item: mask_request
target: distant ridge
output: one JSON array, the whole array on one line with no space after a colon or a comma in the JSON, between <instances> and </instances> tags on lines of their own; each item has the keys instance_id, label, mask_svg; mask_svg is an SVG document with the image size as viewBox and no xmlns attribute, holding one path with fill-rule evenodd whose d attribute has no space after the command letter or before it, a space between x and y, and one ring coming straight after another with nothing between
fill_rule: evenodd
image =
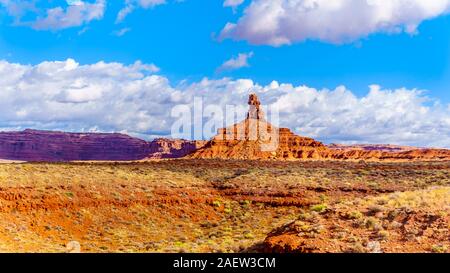
<instances>
[{"instance_id":1,"label":"distant ridge","mask_svg":"<svg viewBox=\"0 0 450 273\"><path fill-rule=\"evenodd\" d=\"M357 150L372 151L393 152L401 152L414 150L418 150L430 149L428 148L421 147L407 146L398 145L386 144L337 144L333 143L325 146L331 149L342 150ZM435 149L437 148L432 148Z\"/></svg>"},{"instance_id":2,"label":"distant ridge","mask_svg":"<svg viewBox=\"0 0 450 273\"><path fill-rule=\"evenodd\" d=\"M28 129L20 132L0 132L0 158L12 160L35 161L63 161L86 160L135 160L144 158L148 155L149 149L149 144L145 141L122 134L115 133L111 134L103 133L74 133L43 131Z\"/></svg>"},{"instance_id":3,"label":"distant ridge","mask_svg":"<svg viewBox=\"0 0 450 273\"><path fill-rule=\"evenodd\" d=\"M123 134L117 133L72 133L56 131L47 131L27 129L27 130L16 132L0 132L0 158L3 162L14 161L46 161L50 162L71 161L123 161L140 160L150 158L173 158L182 157L196 149L202 144L202 142L166 139L157 139L150 142Z\"/></svg>"},{"instance_id":4,"label":"distant ridge","mask_svg":"<svg viewBox=\"0 0 450 273\"><path fill-rule=\"evenodd\" d=\"M241 122L226 128L219 129L218 134L203 147L194 152L187 157L192 158L245 159L257 160L262 159L291 160L307 159L316 160L370 160L379 161L383 160L388 161L437 160L450 160L450 150L446 149L428 149L391 145L348 145L332 144L327 146L322 143L311 138L295 135L289 128L278 128L267 122L264 117L264 114L260 108L260 102L256 94L251 94L248 101L249 107L249 111L246 119ZM275 143L272 150L265 147L271 143ZM273 141L276 137L277 141Z\"/></svg>"},{"instance_id":5,"label":"distant ridge","mask_svg":"<svg viewBox=\"0 0 450 273\"><path fill-rule=\"evenodd\" d=\"M326 145L311 138L296 135L289 128L277 128L266 121L257 96L252 93L249 98L249 111L245 120L226 128L219 129L218 134L209 141L203 141L159 138L149 142L144 140L119 133L72 133L57 131L47 131L27 129L23 131L0 132L0 162L35 161L57 162L66 161L123 161L146 160L178 158L209 159L241 159L258 160L262 159L281 160L356 160L379 161L423 161L450 160L450 149L439 149L421 148L384 144L362 144L350 145L334 144Z\"/></svg>"}]
</instances>

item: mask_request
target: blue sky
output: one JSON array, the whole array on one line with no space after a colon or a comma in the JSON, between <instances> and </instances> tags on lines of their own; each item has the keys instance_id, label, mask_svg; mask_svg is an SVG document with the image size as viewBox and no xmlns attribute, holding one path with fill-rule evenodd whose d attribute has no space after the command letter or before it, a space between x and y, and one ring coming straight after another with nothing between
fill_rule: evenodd
<instances>
[{"instance_id":1,"label":"blue sky","mask_svg":"<svg viewBox=\"0 0 450 273\"><path fill-rule=\"evenodd\" d=\"M153 64L159 68L151 70L169 83L170 88L201 85L202 78L218 82L226 78L228 84L245 79L251 80L253 85L259 84L263 89L273 81L290 84L294 87L307 86L319 91L334 90L342 85L357 98L363 99L368 96L374 83L387 92L395 92L403 88L413 93L418 89L427 91L417 95L421 106L428 106L439 100L442 109L431 108L430 111L440 111L440 128L447 124L450 99L448 88L450 84L450 1L398 0L372 3L364 0L337 0L338 6L328 6L330 2L322 0L225 0L176 0L60 1L26 1L0 0L0 58L10 64L30 65L35 68L42 63L74 59L79 66L95 64L102 61L108 63L116 62L125 67L133 64L138 60L145 64ZM10 122L4 121L3 128L21 128L28 125L43 128L60 129L41 120L35 124L28 120ZM92 123L81 127L73 125L63 129L78 130L93 127L108 128L102 130L125 130L121 127ZM329 134L329 140L348 139L349 137ZM136 134L154 135L143 129L132 131ZM398 143L419 143L412 140L392 139ZM291 125L306 130L304 125L298 120ZM126 10L125 16L119 19L119 13ZM423 101L425 95L432 101ZM359 140L358 136L350 139Z\"/></svg>"},{"instance_id":2,"label":"blue sky","mask_svg":"<svg viewBox=\"0 0 450 273\"><path fill-rule=\"evenodd\" d=\"M172 80L177 81L186 79L194 81L203 77L218 78L225 76L236 78L250 78L261 84L266 84L274 80L296 84L304 84L320 88L333 88L342 84L362 95L368 91L367 86L376 83L388 88L405 87L427 89L434 96L448 102L450 98L447 88L450 84L450 16L444 16L423 22L419 28L419 33L414 35L406 33L396 34L376 33L349 43L339 45L313 41L300 42L295 44L276 47L265 45L252 45L245 41L234 41L230 39L218 41L217 37L226 22L235 21L241 16L245 6L239 6L234 13L231 8L225 8L222 1L187 0L182 3L171 1L166 4L147 9L137 9L126 17L123 22L116 24L116 16L120 9L124 7L124 1L109 1L103 18L78 26L60 30L35 30L27 26L15 26L13 17L9 16L2 10L0 57L5 60L27 64L35 64L47 60L64 60L71 57L83 64L93 63L102 60L129 63L139 60L148 63L155 63L161 68L161 72ZM226 60L245 52L255 52L247 67L232 71L223 71L217 73L216 69ZM40 3L40 7L66 6L65 1L52 1L49 3ZM130 30L119 38L113 34L125 28Z\"/></svg>"}]
</instances>

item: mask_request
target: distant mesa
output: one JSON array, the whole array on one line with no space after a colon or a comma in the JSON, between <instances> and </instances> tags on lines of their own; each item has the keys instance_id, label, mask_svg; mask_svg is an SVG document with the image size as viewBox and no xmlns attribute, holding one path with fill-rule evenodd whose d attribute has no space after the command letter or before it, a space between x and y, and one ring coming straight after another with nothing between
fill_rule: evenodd
<instances>
[{"instance_id":1,"label":"distant mesa","mask_svg":"<svg viewBox=\"0 0 450 273\"><path fill-rule=\"evenodd\" d=\"M57 132L33 130L27 130L19 132L0 132L0 158L12 160L35 161L64 161L87 160L136 160L147 156L148 146L148 142L122 134L90 133L75 133Z\"/></svg>"},{"instance_id":2,"label":"distant mesa","mask_svg":"<svg viewBox=\"0 0 450 273\"><path fill-rule=\"evenodd\" d=\"M422 150L427 148L414 147L412 146L404 146L388 144L337 144L333 143L326 146L329 147L327 148L338 150L343 150L347 151L352 150L376 151L391 152L401 152L415 150Z\"/></svg>"},{"instance_id":3,"label":"distant mesa","mask_svg":"<svg viewBox=\"0 0 450 273\"><path fill-rule=\"evenodd\" d=\"M52 162L75 161L123 161L140 160L148 158L156 159L163 158L176 158L185 156L200 147L203 141L192 141L165 139L159 139L149 142L123 134L113 133L74 133L32 130L28 129L20 132L0 132L0 158L3 162L20 161L45 161Z\"/></svg>"},{"instance_id":4,"label":"distant mesa","mask_svg":"<svg viewBox=\"0 0 450 273\"><path fill-rule=\"evenodd\" d=\"M446 149L425 149L410 147L390 145L356 145L350 146L335 144L327 146L320 142L313 139L296 135L289 128L278 128L269 123L265 120L263 111L260 107L260 102L258 98L255 94L251 94L248 101L249 107L247 118L243 121L232 126L218 130L218 134L201 148L187 156L191 158L248 159L270 159L293 160L303 159L322 160L435 160L450 160L450 150Z\"/></svg>"},{"instance_id":5,"label":"distant mesa","mask_svg":"<svg viewBox=\"0 0 450 273\"><path fill-rule=\"evenodd\" d=\"M176 139L158 138L150 142L150 150L146 158L149 159L158 159L179 158L183 157L187 155L204 146L207 141L199 140L193 140L193 141L181 139Z\"/></svg>"},{"instance_id":6,"label":"distant mesa","mask_svg":"<svg viewBox=\"0 0 450 273\"><path fill-rule=\"evenodd\" d=\"M47 161L51 162L68 161L124 161L166 159L175 158L210 159L286 160L325 160L404 161L419 160L423 161L440 160L450 160L450 149L429 149L391 145L373 145L369 144L351 145L334 144L326 145L311 138L296 135L289 128L278 128L269 123L266 119L259 100L256 94L251 94L248 101L249 109L245 120L226 128L219 129L217 135L208 141L158 138L150 142L123 134L113 133L75 133L29 130L14 132L0 132L0 162L35 161Z\"/></svg>"}]
</instances>

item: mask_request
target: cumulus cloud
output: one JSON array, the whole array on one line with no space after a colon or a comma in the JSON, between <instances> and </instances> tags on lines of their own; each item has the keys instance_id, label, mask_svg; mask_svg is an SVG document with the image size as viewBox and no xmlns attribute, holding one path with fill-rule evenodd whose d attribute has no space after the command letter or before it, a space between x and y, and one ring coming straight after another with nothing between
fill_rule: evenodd
<instances>
[{"instance_id":1,"label":"cumulus cloud","mask_svg":"<svg viewBox=\"0 0 450 273\"><path fill-rule=\"evenodd\" d=\"M145 138L170 135L171 127L175 120L171 115L171 109L180 104L192 106L195 97L202 97L205 105L216 104L226 109L225 105L238 105L245 107L249 92L256 92L263 103L280 107L280 125L291 128L298 134L317 138L325 142L368 143L387 143L450 148L450 105L444 105L426 96L426 91L401 88L393 90L387 90L375 85L371 86L366 95L359 97L343 86L330 90L273 82L267 85L260 85L249 79L204 79L198 82L173 84L165 77L153 73L159 70L156 66L139 62L130 65L100 62L82 66L72 59L64 61L49 61L34 65L21 65L0 60L0 130L33 128L54 130L122 132Z\"/></svg>"},{"instance_id":2,"label":"cumulus cloud","mask_svg":"<svg viewBox=\"0 0 450 273\"><path fill-rule=\"evenodd\" d=\"M249 67L248 59L249 60L252 56L253 58L253 52L249 52L251 53L241 53L236 57L234 57L224 62L217 70L218 72L228 70L235 70L244 67Z\"/></svg>"},{"instance_id":3,"label":"cumulus cloud","mask_svg":"<svg viewBox=\"0 0 450 273\"><path fill-rule=\"evenodd\" d=\"M21 25L30 26L35 29L40 30L58 30L67 28L80 26L95 20L99 20L103 17L106 7L106 0L96 0L95 2L91 2L76 0L66 1L67 5L66 7L59 6L46 9L39 8L36 4L40 1L0 0L0 6L6 10L7 14L13 17L16 25ZM22 18L29 14L34 20L23 22Z\"/></svg>"},{"instance_id":4,"label":"cumulus cloud","mask_svg":"<svg viewBox=\"0 0 450 273\"><path fill-rule=\"evenodd\" d=\"M16 0L0 0L0 7L3 7L6 11L6 13L14 18L16 24L20 23L20 19L29 12L33 12L33 13L38 11L38 9L35 4L35 2L22 1Z\"/></svg>"},{"instance_id":5,"label":"cumulus cloud","mask_svg":"<svg viewBox=\"0 0 450 273\"><path fill-rule=\"evenodd\" d=\"M334 43L340 43L347 42L379 32L399 33L404 32L412 34L416 33L419 25L425 20L446 14L450 11L450 0L331 0L253 0L245 10L243 16L235 23L228 22L221 32L221 39L230 38L238 40L246 40L253 44L279 46L311 39Z\"/></svg>"},{"instance_id":6,"label":"cumulus cloud","mask_svg":"<svg viewBox=\"0 0 450 273\"><path fill-rule=\"evenodd\" d=\"M132 133L158 131L165 129L164 120L159 120L160 113L166 112L170 101L171 88L166 78L155 75L151 72L157 71L158 67L139 62L129 65L99 62L91 65L81 65L71 59L65 61L45 62L33 66L9 63L4 61L0 62L0 120L0 128L36 128L59 129L73 131L89 130L95 128L105 131L119 131L126 130Z\"/></svg>"},{"instance_id":7,"label":"cumulus cloud","mask_svg":"<svg viewBox=\"0 0 450 273\"><path fill-rule=\"evenodd\" d=\"M144 71L148 72L155 73L160 71L160 68L156 66L156 65L152 63L153 64L145 64L138 60L134 64L130 66L133 70L140 71Z\"/></svg>"},{"instance_id":8,"label":"cumulus cloud","mask_svg":"<svg viewBox=\"0 0 450 273\"><path fill-rule=\"evenodd\" d=\"M361 98L356 97L351 91L342 86L338 87L334 90L318 90L304 86L295 87L288 85L282 85L277 89L293 90L282 95L276 102L282 110L282 115L285 115L287 122L294 125L297 132L305 134L331 142L360 143L391 143L424 146L435 146L450 147L450 112L445 107L425 96L423 91L415 89L410 90L403 88L392 90L385 90L376 85L371 85L368 94Z\"/></svg>"},{"instance_id":9,"label":"cumulus cloud","mask_svg":"<svg viewBox=\"0 0 450 273\"><path fill-rule=\"evenodd\" d=\"M80 26L93 20L97 20L102 19L105 11L106 5L105 0L98 0L92 3L80 1L70 2L67 8L57 7L48 9L46 12L46 16L37 18L35 22L31 23L33 28L39 30L56 30Z\"/></svg>"},{"instance_id":10,"label":"cumulus cloud","mask_svg":"<svg viewBox=\"0 0 450 273\"><path fill-rule=\"evenodd\" d=\"M141 7L146 9L149 8L156 7L154 6L166 4L166 0L125 0L125 7L122 8L119 12L116 19L116 23L119 23L123 21L126 17L128 15L135 10L136 7Z\"/></svg>"}]
</instances>

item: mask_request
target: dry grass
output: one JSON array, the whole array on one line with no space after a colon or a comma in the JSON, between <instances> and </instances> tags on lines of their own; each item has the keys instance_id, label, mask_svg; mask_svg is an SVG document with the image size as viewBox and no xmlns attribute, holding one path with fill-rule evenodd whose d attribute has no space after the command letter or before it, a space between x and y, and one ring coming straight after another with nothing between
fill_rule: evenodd
<instances>
[{"instance_id":1,"label":"dry grass","mask_svg":"<svg viewBox=\"0 0 450 273\"><path fill-rule=\"evenodd\" d=\"M391 193L344 201L329 207L322 205L313 206L310 213L303 214L296 220L281 229L275 230L266 241L266 248L277 251L314 252L446 252L450 246L450 187L432 187L427 189L412 191ZM320 239L306 227L320 226Z\"/></svg>"},{"instance_id":2,"label":"dry grass","mask_svg":"<svg viewBox=\"0 0 450 273\"><path fill-rule=\"evenodd\" d=\"M389 222L389 212L405 208L443 214L448 213L448 190L450 186L450 163L395 163L236 161L199 160L167 160L167 161L136 163L82 163L48 164L44 163L0 164L0 252L67 252L66 244L72 241L80 242L82 251L91 252L233 252L244 251L262 242L270 231L301 217L302 233L313 238L327 234L330 221L320 224L314 223L315 219L325 219L329 213L338 212L339 219L349 224L348 231L334 231L330 234L363 246L362 238L374 235L394 243L401 237L397 233L383 227L385 220ZM430 241L426 245L430 251L446 251L446 246ZM376 215L381 206L383 218Z\"/></svg>"}]
</instances>

